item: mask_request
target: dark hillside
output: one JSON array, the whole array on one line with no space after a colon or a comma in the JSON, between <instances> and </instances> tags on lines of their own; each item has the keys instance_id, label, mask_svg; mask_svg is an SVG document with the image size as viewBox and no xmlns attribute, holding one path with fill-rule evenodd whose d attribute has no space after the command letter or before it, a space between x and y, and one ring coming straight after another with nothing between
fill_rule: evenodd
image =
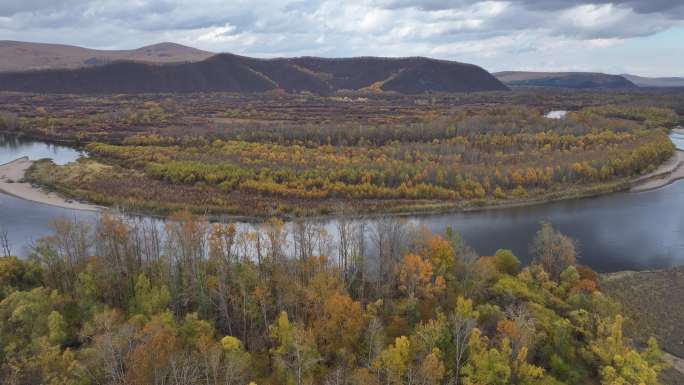
<instances>
[{"instance_id":1,"label":"dark hillside","mask_svg":"<svg viewBox=\"0 0 684 385\"><path fill-rule=\"evenodd\" d=\"M219 54L200 62L192 63L156 64L133 62L120 62L89 68L0 73L0 90L45 93L140 93L163 92L260 92L279 89L291 92L307 91L318 94L327 94L340 90L355 90L394 91L407 94L430 92L466 92L507 90L507 87L482 68L473 65L425 58L402 58L398 59L378 58L325 59L308 57L302 58L258 59L228 54Z\"/></svg>"}]
</instances>

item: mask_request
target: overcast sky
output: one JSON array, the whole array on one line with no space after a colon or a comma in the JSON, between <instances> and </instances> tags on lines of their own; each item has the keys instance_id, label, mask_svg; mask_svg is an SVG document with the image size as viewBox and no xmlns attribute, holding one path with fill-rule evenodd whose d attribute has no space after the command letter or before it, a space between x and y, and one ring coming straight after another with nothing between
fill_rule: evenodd
<instances>
[{"instance_id":1,"label":"overcast sky","mask_svg":"<svg viewBox=\"0 0 684 385\"><path fill-rule=\"evenodd\" d=\"M314 1L201 0L0 0L0 39L70 44L103 49L125 49L165 41L171 41L217 52L229 52L260 57L313 55L330 57L372 55L377 56L426 56L475 63L491 71L510 70L575 70L620 73L626 72L650 76L684 76L684 0L518 0L496 1L459 0L366 0Z\"/></svg>"}]
</instances>

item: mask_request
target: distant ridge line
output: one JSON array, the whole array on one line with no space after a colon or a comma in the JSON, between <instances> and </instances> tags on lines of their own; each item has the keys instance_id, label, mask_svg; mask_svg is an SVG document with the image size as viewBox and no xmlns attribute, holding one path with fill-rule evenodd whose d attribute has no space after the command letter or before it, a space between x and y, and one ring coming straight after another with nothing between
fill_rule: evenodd
<instances>
[{"instance_id":1,"label":"distant ridge line","mask_svg":"<svg viewBox=\"0 0 684 385\"><path fill-rule=\"evenodd\" d=\"M507 91L507 87L484 69L472 64L422 57L395 58L370 56L346 58L321 58L308 56L292 58L254 58L228 53L223 53L211 56L201 61L177 63L152 63L130 60L121 60L97 66L73 69L50 69L25 72L10 72L0 73L0 90L45 93L133 93L218 91L233 92L262 92L276 90L291 92L309 92L317 94L330 94L342 90L368 90L415 94L430 92L460 92Z\"/></svg>"}]
</instances>

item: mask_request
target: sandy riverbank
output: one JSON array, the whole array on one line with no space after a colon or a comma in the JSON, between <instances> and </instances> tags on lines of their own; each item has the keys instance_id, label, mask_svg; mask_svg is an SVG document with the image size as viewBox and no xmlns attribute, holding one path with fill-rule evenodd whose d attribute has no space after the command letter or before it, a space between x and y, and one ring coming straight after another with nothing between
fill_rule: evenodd
<instances>
[{"instance_id":1,"label":"sandy riverbank","mask_svg":"<svg viewBox=\"0 0 684 385\"><path fill-rule=\"evenodd\" d=\"M8 163L0 165L0 191L13 196L30 201L69 209L93 211L98 211L101 207L73 201L64 198L52 192L47 192L28 183L22 183L25 171L34 163L26 157L23 157Z\"/></svg>"},{"instance_id":2,"label":"sandy riverbank","mask_svg":"<svg viewBox=\"0 0 684 385\"><path fill-rule=\"evenodd\" d=\"M684 151L678 150L672 158L663 164L654 171L646 175L640 177L634 180L630 191L635 192L641 192L655 189L666 186L678 180L684 179Z\"/></svg>"}]
</instances>

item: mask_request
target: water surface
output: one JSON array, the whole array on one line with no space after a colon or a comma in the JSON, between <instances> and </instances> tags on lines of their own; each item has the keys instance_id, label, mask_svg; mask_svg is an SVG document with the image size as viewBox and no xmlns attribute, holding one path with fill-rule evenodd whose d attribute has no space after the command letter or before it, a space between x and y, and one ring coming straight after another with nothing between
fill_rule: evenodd
<instances>
[{"instance_id":1,"label":"water surface","mask_svg":"<svg viewBox=\"0 0 684 385\"><path fill-rule=\"evenodd\" d=\"M25 156L32 160L37 160L45 158L50 158L57 164L62 165L75 160L82 155L81 151L65 146L46 143L38 141L30 140L14 136L0 134L0 164L4 164Z\"/></svg>"},{"instance_id":2,"label":"water surface","mask_svg":"<svg viewBox=\"0 0 684 385\"><path fill-rule=\"evenodd\" d=\"M558 120L564 118L568 113L568 111L562 110L554 110L556 111L551 111L544 116L549 119L553 119Z\"/></svg>"}]
</instances>

